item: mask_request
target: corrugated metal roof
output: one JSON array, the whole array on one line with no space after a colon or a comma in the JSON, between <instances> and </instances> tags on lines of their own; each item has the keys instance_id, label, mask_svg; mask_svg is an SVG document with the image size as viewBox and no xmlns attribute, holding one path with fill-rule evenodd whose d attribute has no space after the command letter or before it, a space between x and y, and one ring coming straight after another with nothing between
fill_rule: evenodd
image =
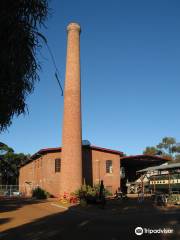
<instances>
[{"instance_id":1,"label":"corrugated metal roof","mask_svg":"<svg viewBox=\"0 0 180 240\"><path fill-rule=\"evenodd\" d=\"M180 168L180 163L171 163L173 164L163 165L151 167L146 168L138 171L136 172L145 172L159 170L166 170L171 169Z\"/></svg>"},{"instance_id":2,"label":"corrugated metal roof","mask_svg":"<svg viewBox=\"0 0 180 240\"><path fill-rule=\"evenodd\" d=\"M127 160L142 159L148 159L146 158L153 159L162 160L166 161L170 161L170 159L168 159L162 156L152 155L146 154L142 154L140 155L135 155L125 156L121 158L121 162L123 160Z\"/></svg>"}]
</instances>

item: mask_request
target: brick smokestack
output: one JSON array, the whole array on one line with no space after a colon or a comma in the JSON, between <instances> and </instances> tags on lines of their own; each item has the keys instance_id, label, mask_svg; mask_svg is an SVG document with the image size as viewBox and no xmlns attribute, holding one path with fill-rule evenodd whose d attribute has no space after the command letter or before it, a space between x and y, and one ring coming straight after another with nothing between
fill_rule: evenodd
<instances>
[{"instance_id":1,"label":"brick smokestack","mask_svg":"<svg viewBox=\"0 0 180 240\"><path fill-rule=\"evenodd\" d=\"M62 148L62 156L61 175L60 179L61 183L61 187L60 192L62 193L66 192L71 193L78 189L82 184L82 134L81 111L81 91L80 68L80 26L76 23L70 23L67 27L67 47L66 68L64 98L64 114L63 125Z\"/></svg>"}]
</instances>

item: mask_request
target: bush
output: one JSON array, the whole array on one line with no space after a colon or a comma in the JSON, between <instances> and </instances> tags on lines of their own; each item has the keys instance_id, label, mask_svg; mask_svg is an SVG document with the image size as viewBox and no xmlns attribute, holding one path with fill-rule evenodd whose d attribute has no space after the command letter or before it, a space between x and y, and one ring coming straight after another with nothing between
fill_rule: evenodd
<instances>
[{"instance_id":1,"label":"bush","mask_svg":"<svg viewBox=\"0 0 180 240\"><path fill-rule=\"evenodd\" d=\"M173 204L179 203L180 201L180 195L178 194L171 194L168 198L168 200L167 198L168 203Z\"/></svg>"},{"instance_id":2,"label":"bush","mask_svg":"<svg viewBox=\"0 0 180 240\"><path fill-rule=\"evenodd\" d=\"M75 192L76 196L80 199L81 202L82 199L88 203L95 203L99 200L100 184L96 184L98 185L94 185L93 187L88 185L82 185L82 187ZM110 196L113 194L111 193L106 189L104 189L104 195L105 197Z\"/></svg>"},{"instance_id":3,"label":"bush","mask_svg":"<svg viewBox=\"0 0 180 240\"><path fill-rule=\"evenodd\" d=\"M109 189L104 188L104 192L105 196L106 197L114 195L109 191L107 190ZM96 192L98 192L99 195L100 189L100 184L96 184L95 186L94 184L94 188Z\"/></svg>"},{"instance_id":4,"label":"bush","mask_svg":"<svg viewBox=\"0 0 180 240\"><path fill-rule=\"evenodd\" d=\"M87 201L85 199L81 199L80 201L80 205L83 207L86 207L87 205Z\"/></svg>"},{"instance_id":5,"label":"bush","mask_svg":"<svg viewBox=\"0 0 180 240\"><path fill-rule=\"evenodd\" d=\"M49 197L49 193L45 191L46 190L39 188L41 187L36 187L38 188L33 189L32 193L32 197L35 197L37 199L47 199L45 198Z\"/></svg>"}]
</instances>

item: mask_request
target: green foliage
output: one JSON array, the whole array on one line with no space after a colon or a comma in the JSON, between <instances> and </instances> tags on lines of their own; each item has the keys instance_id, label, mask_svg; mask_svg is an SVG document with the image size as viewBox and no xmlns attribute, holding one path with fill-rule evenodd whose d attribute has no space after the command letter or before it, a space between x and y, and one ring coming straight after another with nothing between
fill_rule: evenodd
<instances>
[{"instance_id":1,"label":"green foliage","mask_svg":"<svg viewBox=\"0 0 180 240\"><path fill-rule=\"evenodd\" d=\"M89 185L82 185L81 188L76 191L75 190L75 195L80 198L90 196L94 196L92 197L96 196L97 192L95 190L95 188L94 188Z\"/></svg>"},{"instance_id":2,"label":"green foliage","mask_svg":"<svg viewBox=\"0 0 180 240\"><path fill-rule=\"evenodd\" d=\"M32 193L32 197L35 197L37 199L47 199L45 198L49 197L49 193L47 192L43 189L39 187L38 187L34 189L33 189Z\"/></svg>"},{"instance_id":3,"label":"green foliage","mask_svg":"<svg viewBox=\"0 0 180 240\"><path fill-rule=\"evenodd\" d=\"M146 147L146 148L143 153L144 154L153 155L157 155L158 151L159 150L155 147Z\"/></svg>"},{"instance_id":4,"label":"green foliage","mask_svg":"<svg viewBox=\"0 0 180 240\"><path fill-rule=\"evenodd\" d=\"M164 153L170 155L172 155L173 152L176 152L176 139L171 137L164 137L161 142L157 145L157 148L162 150L163 152Z\"/></svg>"},{"instance_id":5,"label":"green foliage","mask_svg":"<svg viewBox=\"0 0 180 240\"><path fill-rule=\"evenodd\" d=\"M27 107L26 104L26 97L33 91L35 82L39 79L37 72L40 66L36 59L36 52L41 46L39 41L44 37L38 32L38 28L44 24L48 14L48 0L0 0L0 48L1 46L0 62L0 131L5 130L11 123L14 115L19 115L26 112Z\"/></svg>"},{"instance_id":6,"label":"green foliage","mask_svg":"<svg viewBox=\"0 0 180 240\"><path fill-rule=\"evenodd\" d=\"M80 199L83 198L92 198L90 197L94 198L99 196L100 188L100 184L97 184L93 186L93 187L89 185L82 185L82 187L75 192L75 195L79 197ZM104 190L104 195L107 196L112 196L112 192L111 194L105 187Z\"/></svg>"},{"instance_id":7,"label":"green foliage","mask_svg":"<svg viewBox=\"0 0 180 240\"><path fill-rule=\"evenodd\" d=\"M105 188L104 187L104 192L105 196L112 196L112 193ZM96 184L95 186L94 184L94 188L97 193L101 192L100 191L100 184Z\"/></svg>"},{"instance_id":8,"label":"green foliage","mask_svg":"<svg viewBox=\"0 0 180 240\"><path fill-rule=\"evenodd\" d=\"M84 199L80 199L80 204L82 207L86 207L87 205L87 201Z\"/></svg>"},{"instance_id":9,"label":"green foliage","mask_svg":"<svg viewBox=\"0 0 180 240\"><path fill-rule=\"evenodd\" d=\"M26 161L30 158L30 155L26 155L22 153L16 154L18 153L14 153L14 150L6 145L6 144L1 143L0 146L0 172L1 174L0 185L5 185L12 184L17 185L18 183L19 169L20 165Z\"/></svg>"},{"instance_id":10,"label":"green foliage","mask_svg":"<svg viewBox=\"0 0 180 240\"><path fill-rule=\"evenodd\" d=\"M164 137L160 143L156 146L148 147L147 146L143 153L144 154L156 155L160 155L165 158L172 160L180 159L180 155L176 153L180 153L180 147L177 143L175 138L171 137Z\"/></svg>"},{"instance_id":11,"label":"green foliage","mask_svg":"<svg viewBox=\"0 0 180 240\"><path fill-rule=\"evenodd\" d=\"M167 200L169 202L167 203L174 204L180 203L180 194L171 194L168 198Z\"/></svg>"}]
</instances>

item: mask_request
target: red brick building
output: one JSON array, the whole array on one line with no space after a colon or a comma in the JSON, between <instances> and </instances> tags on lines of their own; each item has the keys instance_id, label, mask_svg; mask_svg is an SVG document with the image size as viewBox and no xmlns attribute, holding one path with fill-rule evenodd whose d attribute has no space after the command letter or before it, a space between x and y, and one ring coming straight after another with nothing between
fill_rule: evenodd
<instances>
[{"instance_id":1,"label":"red brick building","mask_svg":"<svg viewBox=\"0 0 180 240\"><path fill-rule=\"evenodd\" d=\"M64 108L62 134L62 148L55 148L43 149L32 156L30 161L21 167L19 181L21 191L30 196L32 188L39 186L55 196L61 195L65 192L71 193L80 188L83 183L93 185L98 183L103 179L105 185L111 192L115 192L120 186L120 156L123 154L120 152L88 145L82 147L82 131L81 108L81 89L80 66L80 35L81 29L78 23L70 23L67 27L67 45L66 68L64 94Z\"/></svg>"},{"instance_id":2,"label":"red brick building","mask_svg":"<svg viewBox=\"0 0 180 240\"><path fill-rule=\"evenodd\" d=\"M48 148L46 149L42 149L36 153L31 157L30 161L23 165L20 169L19 183L21 192L27 195L31 195L32 188L39 186L47 191L54 196L59 196L61 192L61 181L64 181L61 177L62 170L61 167L61 148ZM92 186L99 183L101 179L103 180L106 188L113 193L120 187L120 158L123 154L122 152L113 150L89 145L90 146L83 146L82 151L82 175L83 177L82 182Z\"/></svg>"},{"instance_id":3,"label":"red brick building","mask_svg":"<svg viewBox=\"0 0 180 240\"><path fill-rule=\"evenodd\" d=\"M67 27L67 47L66 68L64 94L64 108L62 134L62 148L54 148L42 149L32 156L30 161L20 168L20 174L19 179L20 191L31 196L32 188L39 186L55 196L61 195L65 192L71 193L81 187L83 183L93 185L99 183L102 179L106 188L113 193L120 187L120 180L121 176L120 169L120 157L123 156L122 152L112 150L88 145L82 146L82 131L81 108L81 89L80 66L80 35L81 29L78 23L70 23ZM142 162L142 158L139 156L128 159L124 158L121 165L126 168L127 176L135 176L135 171L138 163ZM152 158L148 157L147 161L152 160Z\"/></svg>"}]
</instances>

